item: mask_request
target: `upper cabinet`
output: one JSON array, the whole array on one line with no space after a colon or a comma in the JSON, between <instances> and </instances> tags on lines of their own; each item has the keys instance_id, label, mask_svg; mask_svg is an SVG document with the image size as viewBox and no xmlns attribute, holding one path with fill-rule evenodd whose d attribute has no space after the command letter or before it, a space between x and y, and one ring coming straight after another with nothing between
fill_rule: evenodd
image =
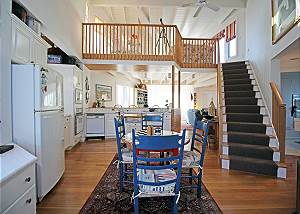
<instances>
[{"instance_id":1,"label":"upper cabinet","mask_svg":"<svg viewBox=\"0 0 300 214\"><path fill-rule=\"evenodd\" d=\"M24 23L20 20L16 16L12 14L12 61L16 63L26 64L27 63L31 63L43 65L47 65L47 50L50 46L38 35Z\"/></svg>"}]
</instances>

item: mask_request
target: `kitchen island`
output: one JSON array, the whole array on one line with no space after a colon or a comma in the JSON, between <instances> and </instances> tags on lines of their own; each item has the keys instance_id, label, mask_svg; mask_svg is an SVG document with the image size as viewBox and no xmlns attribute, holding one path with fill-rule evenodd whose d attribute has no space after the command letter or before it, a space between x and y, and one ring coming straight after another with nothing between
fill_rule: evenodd
<instances>
[{"instance_id":1,"label":"kitchen island","mask_svg":"<svg viewBox=\"0 0 300 214\"><path fill-rule=\"evenodd\" d=\"M163 130L171 130L171 111L166 108L107 108L86 108L86 122L85 137L97 137L114 138L115 136L114 122L114 118L120 114L123 114L125 118L125 132L128 133L133 129L140 130L142 125L142 114L163 114L164 119L163 124Z\"/></svg>"}]
</instances>

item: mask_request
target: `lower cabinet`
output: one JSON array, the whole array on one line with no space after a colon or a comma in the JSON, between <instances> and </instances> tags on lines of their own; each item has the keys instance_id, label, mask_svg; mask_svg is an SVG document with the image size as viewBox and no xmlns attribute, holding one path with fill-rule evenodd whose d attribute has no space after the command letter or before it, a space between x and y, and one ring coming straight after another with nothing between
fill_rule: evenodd
<instances>
[{"instance_id":1,"label":"lower cabinet","mask_svg":"<svg viewBox=\"0 0 300 214\"><path fill-rule=\"evenodd\" d=\"M31 214L35 213L36 207L36 190L35 185L28 190L18 199L15 202L10 208L3 212L3 214L16 214L20 213L25 214Z\"/></svg>"},{"instance_id":2,"label":"lower cabinet","mask_svg":"<svg viewBox=\"0 0 300 214\"><path fill-rule=\"evenodd\" d=\"M114 117L115 119L116 115L115 113L109 113L105 114L105 137L108 138L114 138L115 136Z\"/></svg>"},{"instance_id":3,"label":"lower cabinet","mask_svg":"<svg viewBox=\"0 0 300 214\"><path fill-rule=\"evenodd\" d=\"M36 211L36 197L35 174L35 165L31 164L18 173L13 176L8 180L1 184L1 195L5 195L5 197L1 197L1 213L10 214L15 214L19 213L26 214L34 214Z\"/></svg>"}]
</instances>

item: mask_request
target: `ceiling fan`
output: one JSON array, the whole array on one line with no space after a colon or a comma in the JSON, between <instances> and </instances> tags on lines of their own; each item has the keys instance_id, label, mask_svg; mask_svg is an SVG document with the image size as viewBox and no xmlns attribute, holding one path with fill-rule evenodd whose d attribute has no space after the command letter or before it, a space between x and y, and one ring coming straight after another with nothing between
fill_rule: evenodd
<instances>
[{"instance_id":1,"label":"ceiling fan","mask_svg":"<svg viewBox=\"0 0 300 214\"><path fill-rule=\"evenodd\" d=\"M195 0L194 2L183 4L182 7L187 7L192 6L197 7L197 9L194 15L192 16L194 17L198 17L198 16L200 12L203 7L206 7L216 12L220 9L220 7L206 0Z\"/></svg>"}]
</instances>

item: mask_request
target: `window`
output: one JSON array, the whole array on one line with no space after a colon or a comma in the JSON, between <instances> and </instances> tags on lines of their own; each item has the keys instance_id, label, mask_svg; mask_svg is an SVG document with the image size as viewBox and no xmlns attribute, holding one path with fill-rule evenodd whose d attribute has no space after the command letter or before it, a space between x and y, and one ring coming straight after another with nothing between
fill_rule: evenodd
<instances>
[{"instance_id":1,"label":"window","mask_svg":"<svg viewBox=\"0 0 300 214\"><path fill-rule=\"evenodd\" d=\"M237 55L237 39L235 38L231 40L228 42L228 54L229 58L233 57Z\"/></svg>"},{"instance_id":2,"label":"window","mask_svg":"<svg viewBox=\"0 0 300 214\"><path fill-rule=\"evenodd\" d=\"M123 106L121 107L127 107L134 104L134 88L128 86L118 85L117 86L117 97L116 104L121 105Z\"/></svg>"},{"instance_id":3,"label":"window","mask_svg":"<svg viewBox=\"0 0 300 214\"><path fill-rule=\"evenodd\" d=\"M220 53L220 63L224 63L225 61L225 37L223 37L223 38L219 40L219 48L220 50L219 49Z\"/></svg>"}]
</instances>

